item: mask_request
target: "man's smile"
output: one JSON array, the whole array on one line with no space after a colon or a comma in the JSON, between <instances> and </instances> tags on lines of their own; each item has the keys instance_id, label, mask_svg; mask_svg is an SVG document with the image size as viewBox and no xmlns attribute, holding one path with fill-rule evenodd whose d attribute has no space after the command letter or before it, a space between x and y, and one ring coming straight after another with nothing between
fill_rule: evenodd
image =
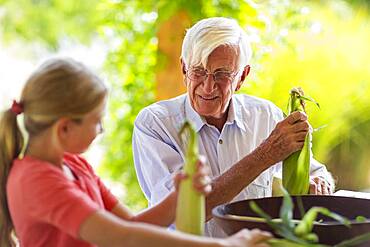
<instances>
[{"instance_id":1,"label":"man's smile","mask_svg":"<svg viewBox=\"0 0 370 247\"><path fill-rule=\"evenodd\" d=\"M199 97L203 100L209 101L214 100L218 98L218 96L213 96L209 95L211 96L198 95L198 97Z\"/></svg>"}]
</instances>

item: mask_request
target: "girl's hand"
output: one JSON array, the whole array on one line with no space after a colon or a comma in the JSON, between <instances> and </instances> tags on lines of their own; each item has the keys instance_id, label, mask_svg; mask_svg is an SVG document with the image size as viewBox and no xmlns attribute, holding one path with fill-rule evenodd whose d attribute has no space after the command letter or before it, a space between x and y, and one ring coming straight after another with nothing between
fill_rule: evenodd
<instances>
[{"instance_id":1,"label":"girl's hand","mask_svg":"<svg viewBox=\"0 0 370 247\"><path fill-rule=\"evenodd\" d=\"M266 241L272 237L270 233L256 229L249 230L247 229L243 229L237 233L225 239L223 239L224 243L223 246L232 247L268 247L269 245Z\"/></svg>"},{"instance_id":2,"label":"girl's hand","mask_svg":"<svg viewBox=\"0 0 370 247\"><path fill-rule=\"evenodd\" d=\"M212 180L209 176L210 172L209 167L205 165L207 159L203 156L199 156L197 163L197 170L193 177L193 185L196 190L206 196L211 192L211 184ZM178 191L180 182L188 177L182 170L175 175L174 180L174 184L176 191L177 193Z\"/></svg>"}]
</instances>

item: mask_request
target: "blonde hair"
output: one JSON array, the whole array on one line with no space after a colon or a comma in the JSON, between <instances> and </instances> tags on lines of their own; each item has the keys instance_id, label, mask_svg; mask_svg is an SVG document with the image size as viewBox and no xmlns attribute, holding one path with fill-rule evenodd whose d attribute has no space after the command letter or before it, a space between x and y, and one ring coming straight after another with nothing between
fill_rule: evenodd
<instances>
[{"instance_id":1,"label":"blonde hair","mask_svg":"<svg viewBox=\"0 0 370 247\"><path fill-rule=\"evenodd\" d=\"M213 50L220 46L225 45L231 46L236 48L239 59L238 64L238 68L241 69L248 65L252 53L249 40L245 32L234 19L221 17L214 17L201 20L187 30L183 43L181 57L187 67L192 66L197 66L202 65L205 69L209 56Z\"/></svg>"},{"instance_id":2,"label":"blonde hair","mask_svg":"<svg viewBox=\"0 0 370 247\"><path fill-rule=\"evenodd\" d=\"M34 136L53 125L56 121L62 117L69 117L78 120L98 106L107 97L107 89L103 82L94 74L82 64L71 59L63 58L65 59L50 59L40 66L30 77L27 81L23 89L19 103L23 108L24 120L24 126L30 137ZM21 151L25 141L17 124L17 115L10 109L2 113L0 121L0 198L1 205L0 216L0 246L16 246L12 234L14 227L10 215L7 203L6 188L7 178L11 168L13 160L17 158Z\"/></svg>"}]
</instances>

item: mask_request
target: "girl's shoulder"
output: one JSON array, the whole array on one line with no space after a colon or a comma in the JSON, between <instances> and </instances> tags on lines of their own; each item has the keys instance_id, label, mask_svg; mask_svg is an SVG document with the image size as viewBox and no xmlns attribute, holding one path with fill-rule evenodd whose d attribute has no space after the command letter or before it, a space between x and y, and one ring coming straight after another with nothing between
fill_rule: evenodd
<instances>
[{"instance_id":1,"label":"girl's shoulder","mask_svg":"<svg viewBox=\"0 0 370 247\"><path fill-rule=\"evenodd\" d=\"M40 184L47 187L51 184L55 184L59 182L64 182L66 179L61 169L49 163L49 162L34 158L35 157L26 156L21 159L15 159L14 161L7 180L7 193L11 194L15 194L21 191L27 191L31 188L41 188Z\"/></svg>"},{"instance_id":2,"label":"girl's shoulder","mask_svg":"<svg viewBox=\"0 0 370 247\"><path fill-rule=\"evenodd\" d=\"M59 168L53 165L46 161L42 160L29 156L25 156L24 158L20 159L19 158L14 160L12 166L11 173L13 173L17 176L23 176L21 175L29 176L32 174L39 174L37 175L47 174L60 173L61 171Z\"/></svg>"},{"instance_id":3,"label":"girl's shoulder","mask_svg":"<svg viewBox=\"0 0 370 247\"><path fill-rule=\"evenodd\" d=\"M65 176L63 170L56 166L51 164L47 161L41 160L30 156L26 156L22 159L18 159L14 160L9 176L9 180L14 181L35 181L53 179L64 180ZM74 173L93 178L96 176L91 166L84 158L79 155L65 153L63 160Z\"/></svg>"},{"instance_id":4,"label":"girl's shoulder","mask_svg":"<svg viewBox=\"0 0 370 247\"><path fill-rule=\"evenodd\" d=\"M85 173L94 174L94 172L92 166L80 155L68 153L65 153L63 159L64 157L64 160L72 170L84 171Z\"/></svg>"}]
</instances>

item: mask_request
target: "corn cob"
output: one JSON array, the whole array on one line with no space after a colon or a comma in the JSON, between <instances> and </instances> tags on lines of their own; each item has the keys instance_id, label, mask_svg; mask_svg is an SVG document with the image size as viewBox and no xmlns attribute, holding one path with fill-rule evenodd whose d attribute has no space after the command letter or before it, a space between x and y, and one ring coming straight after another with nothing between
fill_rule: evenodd
<instances>
[{"instance_id":1,"label":"corn cob","mask_svg":"<svg viewBox=\"0 0 370 247\"><path fill-rule=\"evenodd\" d=\"M282 182L285 189L291 194L296 195L307 194L309 191L309 177L310 165L312 156L311 145L312 135L309 131L306 136L302 150L296 152L292 154L286 159L283 162L283 173ZM288 104L288 115L296 111L305 111L305 100L312 101L318 105L313 99L305 97L302 89L300 87L294 88L290 91L290 98Z\"/></svg>"},{"instance_id":2,"label":"corn cob","mask_svg":"<svg viewBox=\"0 0 370 247\"><path fill-rule=\"evenodd\" d=\"M180 136L187 147L185 151L185 160L184 171L188 176L185 180L181 181L179 187L178 198L176 212L176 222L175 222L177 230L196 235L204 235L205 211L205 197L193 188L193 176L196 171L196 164L198 156L198 142L196 133L189 122L185 122L185 123L180 131Z\"/></svg>"}]
</instances>

